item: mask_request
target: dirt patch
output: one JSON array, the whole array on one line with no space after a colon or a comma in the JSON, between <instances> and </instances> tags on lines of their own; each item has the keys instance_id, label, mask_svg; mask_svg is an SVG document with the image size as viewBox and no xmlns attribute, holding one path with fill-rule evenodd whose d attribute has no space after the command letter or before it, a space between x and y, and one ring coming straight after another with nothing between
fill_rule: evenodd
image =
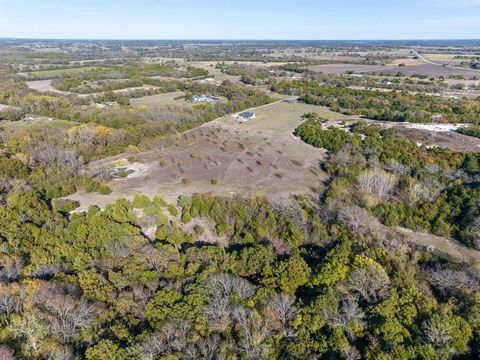
<instances>
[{"instance_id":1,"label":"dirt patch","mask_svg":"<svg viewBox=\"0 0 480 360\"><path fill-rule=\"evenodd\" d=\"M471 264L478 263L480 260L480 251L474 249L468 248L454 239L436 236L434 235L415 231L403 228L396 228L392 230L401 236L407 243L409 242L425 248L444 256L448 256L451 260Z\"/></svg>"}]
</instances>

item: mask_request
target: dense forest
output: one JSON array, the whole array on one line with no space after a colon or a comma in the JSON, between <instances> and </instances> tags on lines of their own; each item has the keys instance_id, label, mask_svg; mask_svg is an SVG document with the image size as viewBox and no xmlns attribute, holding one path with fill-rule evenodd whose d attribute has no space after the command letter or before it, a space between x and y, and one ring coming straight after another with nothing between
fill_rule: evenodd
<instances>
[{"instance_id":1,"label":"dense forest","mask_svg":"<svg viewBox=\"0 0 480 360\"><path fill-rule=\"evenodd\" d=\"M361 208L374 215L386 225L391 226L401 225L413 229L426 231L437 235L455 237L470 247L480 248L480 186L480 154L460 154L441 149L428 149L413 142L397 136L392 129L386 129L360 122L352 125L350 129L326 128L319 119L309 119L302 124L295 130L295 134L311 145L328 149L333 154L325 165L325 169L334 177L327 192L325 202L337 204L341 202L352 211ZM368 221L359 217L358 222ZM349 193L351 189L355 190L354 194Z\"/></svg>"},{"instance_id":2,"label":"dense forest","mask_svg":"<svg viewBox=\"0 0 480 360\"><path fill-rule=\"evenodd\" d=\"M5 358L44 359L256 359L271 358L294 359L318 358L373 359L444 359L477 357L480 308L476 294L479 285L478 270L459 266L402 243L399 239L378 236L375 232L354 227L339 211L325 205L320 212L300 198L297 207L277 207L261 199L244 200L203 195L181 197L176 207L157 197L152 200L138 195L132 202L120 200L101 211L93 206L88 212L68 215L64 203L52 200L30 183L14 186L16 180L3 175L2 198L0 228L1 252L0 285L0 352ZM211 219L217 236L227 239L225 244L198 243L196 237L205 230L197 225L193 233L182 231L182 224L198 218ZM137 215L140 208L159 224L155 236L148 238L143 234ZM168 221L168 216L178 216L182 220Z\"/></svg>"}]
</instances>

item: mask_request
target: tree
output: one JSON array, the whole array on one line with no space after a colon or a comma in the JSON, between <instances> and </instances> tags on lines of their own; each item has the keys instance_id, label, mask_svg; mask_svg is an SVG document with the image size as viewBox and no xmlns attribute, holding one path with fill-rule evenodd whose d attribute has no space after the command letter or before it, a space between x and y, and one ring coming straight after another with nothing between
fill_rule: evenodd
<instances>
[{"instance_id":1,"label":"tree","mask_svg":"<svg viewBox=\"0 0 480 360\"><path fill-rule=\"evenodd\" d=\"M119 360L123 359L119 348L116 344L109 340L102 340L94 346L87 349L86 352L86 360Z\"/></svg>"},{"instance_id":2,"label":"tree","mask_svg":"<svg viewBox=\"0 0 480 360\"><path fill-rule=\"evenodd\" d=\"M20 314L16 314L12 315L11 323L8 328L9 332L15 337L24 340L22 350L27 357L35 358L40 355L41 346L43 341L49 334L50 330L47 324L45 323L43 314L36 310L31 310Z\"/></svg>"},{"instance_id":3,"label":"tree","mask_svg":"<svg viewBox=\"0 0 480 360\"><path fill-rule=\"evenodd\" d=\"M350 289L360 294L365 301L370 302L378 301L388 295L388 291L390 283L388 276L380 264L369 258L361 256L355 256L354 265L349 275L348 281Z\"/></svg>"},{"instance_id":4,"label":"tree","mask_svg":"<svg viewBox=\"0 0 480 360\"><path fill-rule=\"evenodd\" d=\"M306 262L298 255L294 255L288 259L280 262L277 264L275 273L277 274L277 278L278 284L281 290L290 295L294 295L294 294L298 287L305 285L309 281L310 277L311 270Z\"/></svg>"}]
</instances>

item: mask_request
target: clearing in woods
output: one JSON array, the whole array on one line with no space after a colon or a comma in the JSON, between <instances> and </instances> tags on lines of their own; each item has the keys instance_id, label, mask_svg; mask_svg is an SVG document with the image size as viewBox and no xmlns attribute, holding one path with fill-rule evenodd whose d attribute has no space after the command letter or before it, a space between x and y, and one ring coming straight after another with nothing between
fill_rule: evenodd
<instances>
[{"instance_id":1,"label":"clearing in woods","mask_svg":"<svg viewBox=\"0 0 480 360\"><path fill-rule=\"evenodd\" d=\"M280 101L270 105L252 109L258 117L240 125L231 115L223 117L180 135L173 146L153 151L138 154L135 162L129 164L124 155L91 163L85 171L92 174L110 170L116 167L134 171L127 176L110 180L109 185L113 191L111 195L101 196L91 193L77 193L69 197L79 201L81 205L78 211L85 210L92 204L102 207L118 198L131 198L137 193L143 193L150 196L160 195L170 202L175 202L179 195L209 192L221 195L264 196L276 202L290 202L293 194L309 194L320 193L323 189L323 182L327 177L320 168L320 163L325 159L326 151L306 144L293 135L293 130L300 124L302 115L307 112L318 112L323 117L341 120L348 118L323 107L288 101Z\"/></svg>"},{"instance_id":2,"label":"clearing in woods","mask_svg":"<svg viewBox=\"0 0 480 360\"><path fill-rule=\"evenodd\" d=\"M177 92L172 92L138 98L131 99L129 103L133 106L143 106L147 108L152 110L161 109L167 107L182 107L192 105L192 103L186 102L184 98L186 92L180 91L175 91Z\"/></svg>"}]
</instances>

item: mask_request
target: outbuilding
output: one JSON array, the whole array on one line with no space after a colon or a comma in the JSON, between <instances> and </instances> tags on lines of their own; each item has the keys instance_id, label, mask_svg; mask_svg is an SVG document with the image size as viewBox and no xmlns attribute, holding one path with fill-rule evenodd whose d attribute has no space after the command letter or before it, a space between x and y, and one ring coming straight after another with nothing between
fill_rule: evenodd
<instances>
[{"instance_id":1,"label":"outbuilding","mask_svg":"<svg viewBox=\"0 0 480 360\"><path fill-rule=\"evenodd\" d=\"M250 120L255 118L256 116L255 112L247 111L238 114L237 117L238 122L242 122L240 123L246 122Z\"/></svg>"}]
</instances>

